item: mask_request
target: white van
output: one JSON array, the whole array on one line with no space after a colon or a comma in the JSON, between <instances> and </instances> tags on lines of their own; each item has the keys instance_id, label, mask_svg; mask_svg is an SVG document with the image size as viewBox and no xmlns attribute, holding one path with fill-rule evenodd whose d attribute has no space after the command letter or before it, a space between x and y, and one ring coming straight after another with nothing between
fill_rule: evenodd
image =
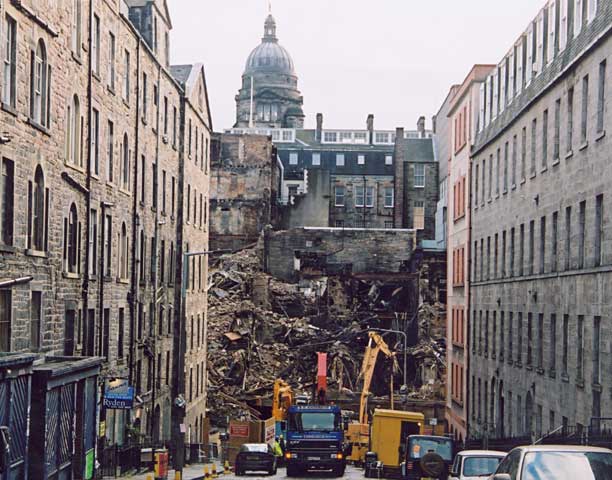
<instances>
[{"instance_id":1,"label":"white van","mask_svg":"<svg viewBox=\"0 0 612 480\"><path fill-rule=\"evenodd\" d=\"M458 453L453 464L449 480L482 480L495 473L498 465L506 456L506 452L487 450L466 450Z\"/></svg>"}]
</instances>

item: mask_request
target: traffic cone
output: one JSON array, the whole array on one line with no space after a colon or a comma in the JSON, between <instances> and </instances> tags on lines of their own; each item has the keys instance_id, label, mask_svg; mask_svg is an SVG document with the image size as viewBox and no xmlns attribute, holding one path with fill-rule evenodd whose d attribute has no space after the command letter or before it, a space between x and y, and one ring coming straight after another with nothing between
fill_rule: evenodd
<instances>
[{"instance_id":1,"label":"traffic cone","mask_svg":"<svg viewBox=\"0 0 612 480\"><path fill-rule=\"evenodd\" d=\"M216 463L213 463L212 466L212 478L217 478L218 476L217 472Z\"/></svg>"},{"instance_id":2,"label":"traffic cone","mask_svg":"<svg viewBox=\"0 0 612 480\"><path fill-rule=\"evenodd\" d=\"M209 479L210 478L209 469L208 471L208 467L206 464L204 467L204 475L205 479Z\"/></svg>"}]
</instances>

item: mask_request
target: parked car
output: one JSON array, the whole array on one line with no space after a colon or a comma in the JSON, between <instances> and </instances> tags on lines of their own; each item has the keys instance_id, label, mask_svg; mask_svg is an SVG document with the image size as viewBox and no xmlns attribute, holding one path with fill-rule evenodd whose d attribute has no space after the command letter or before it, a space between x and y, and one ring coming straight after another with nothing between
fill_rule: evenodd
<instances>
[{"instance_id":1,"label":"parked car","mask_svg":"<svg viewBox=\"0 0 612 480\"><path fill-rule=\"evenodd\" d=\"M454 454L454 447L453 440L449 437L425 435L410 435L407 439L407 444L405 450L405 461L401 464L402 475L405 480L421 480L425 478L431 480L447 480L453 462Z\"/></svg>"},{"instance_id":2,"label":"parked car","mask_svg":"<svg viewBox=\"0 0 612 480\"><path fill-rule=\"evenodd\" d=\"M548 446L530 446L518 447L511 451L499 465L494 475L489 478L492 480L612 480L612 450L594 447L566 446L546 445Z\"/></svg>"},{"instance_id":3,"label":"parked car","mask_svg":"<svg viewBox=\"0 0 612 480\"><path fill-rule=\"evenodd\" d=\"M480 480L489 476L495 472L499 464L506 456L505 452L489 450L465 450L457 454L450 473L450 480Z\"/></svg>"},{"instance_id":4,"label":"parked car","mask_svg":"<svg viewBox=\"0 0 612 480\"><path fill-rule=\"evenodd\" d=\"M265 471L270 475L275 475L277 472L277 458L274 454L271 446L267 444L264 443L260 444L245 444L241 446L235 461L235 472L237 476L243 475L248 471Z\"/></svg>"}]
</instances>

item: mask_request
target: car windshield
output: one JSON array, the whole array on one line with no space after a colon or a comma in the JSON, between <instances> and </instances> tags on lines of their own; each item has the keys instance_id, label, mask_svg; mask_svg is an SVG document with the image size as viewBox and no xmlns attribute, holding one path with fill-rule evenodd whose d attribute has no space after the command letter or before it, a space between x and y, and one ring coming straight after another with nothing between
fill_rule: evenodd
<instances>
[{"instance_id":1,"label":"car windshield","mask_svg":"<svg viewBox=\"0 0 612 480\"><path fill-rule=\"evenodd\" d=\"M530 452L525 455L521 479L526 480L547 480L551 479L560 480L607 480L612 479L612 453L586 452L554 452Z\"/></svg>"},{"instance_id":2,"label":"car windshield","mask_svg":"<svg viewBox=\"0 0 612 480\"><path fill-rule=\"evenodd\" d=\"M446 461L452 461L452 442L450 439L442 438L438 439L429 437L419 437L410 439L410 454L411 458L419 459L429 452L434 452L438 454Z\"/></svg>"},{"instance_id":3,"label":"car windshield","mask_svg":"<svg viewBox=\"0 0 612 480\"><path fill-rule=\"evenodd\" d=\"M494 473L502 458L498 457L493 457L487 456L485 457L469 457L465 458L463 466L463 476L485 476Z\"/></svg>"},{"instance_id":4,"label":"car windshield","mask_svg":"<svg viewBox=\"0 0 612 480\"><path fill-rule=\"evenodd\" d=\"M265 453L268 452L268 448L267 444L246 444L241 447L241 451L244 452L261 452Z\"/></svg>"},{"instance_id":5,"label":"car windshield","mask_svg":"<svg viewBox=\"0 0 612 480\"><path fill-rule=\"evenodd\" d=\"M316 431L341 431L341 417L339 414L323 412L300 412L291 414L289 420L289 426L291 430L296 430L301 432Z\"/></svg>"}]
</instances>

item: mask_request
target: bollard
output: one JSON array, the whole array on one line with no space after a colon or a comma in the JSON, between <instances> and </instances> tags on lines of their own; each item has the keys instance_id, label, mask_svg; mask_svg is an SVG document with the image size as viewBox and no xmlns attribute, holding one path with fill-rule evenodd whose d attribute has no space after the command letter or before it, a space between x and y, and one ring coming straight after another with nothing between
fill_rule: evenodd
<instances>
[{"instance_id":1,"label":"bollard","mask_svg":"<svg viewBox=\"0 0 612 480\"><path fill-rule=\"evenodd\" d=\"M147 475L146 480L154 480L154 479L153 475Z\"/></svg>"},{"instance_id":2,"label":"bollard","mask_svg":"<svg viewBox=\"0 0 612 480\"><path fill-rule=\"evenodd\" d=\"M205 479L209 479L210 477L208 467L206 464L204 467L204 477Z\"/></svg>"},{"instance_id":3,"label":"bollard","mask_svg":"<svg viewBox=\"0 0 612 480\"><path fill-rule=\"evenodd\" d=\"M230 470L229 461L226 460L224 464L224 474L230 474Z\"/></svg>"},{"instance_id":4,"label":"bollard","mask_svg":"<svg viewBox=\"0 0 612 480\"><path fill-rule=\"evenodd\" d=\"M212 478L216 478L218 477L217 472L216 463L213 463L212 466Z\"/></svg>"},{"instance_id":5,"label":"bollard","mask_svg":"<svg viewBox=\"0 0 612 480\"><path fill-rule=\"evenodd\" d=\"M175 475L174 480L181 480L181 472L177 471L176 473L175 471Z\"/></svg>"}]
</instances>

